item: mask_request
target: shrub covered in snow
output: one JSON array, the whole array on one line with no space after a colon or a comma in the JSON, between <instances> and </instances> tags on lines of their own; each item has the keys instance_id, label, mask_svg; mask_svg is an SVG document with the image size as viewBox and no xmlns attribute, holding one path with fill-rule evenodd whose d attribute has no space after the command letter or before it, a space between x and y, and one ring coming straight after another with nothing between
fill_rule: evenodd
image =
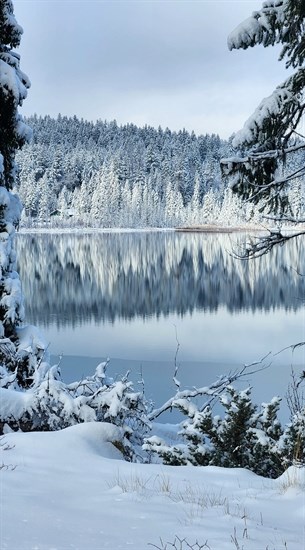
<instances>
[{"instance_id":1,"label":"shrub covered in snow","mask_svg":"<svg viewBox=\"0 0 305 550\"><path fill-rule=\"evenodd\" d=\"M106 375L107 363L102 363L97 366L94 375L77 382L66 384L61 380L59 365L49 368L49 364L41 362L32 386L25 391L19 391L15 380L11 377L3 377L0 383L0 399L1 403L0 422L0 431L16 430L29 431L37 430L41 431L58 430L83 422L107 422L122 428L124 436L124 453L127 459L132 459L136 446L142 443L143 434L147 432L149 425L146 412L147 406L142 392L135 392L132 385L127 376L121 380L115 381Z\"/></svg>"},{"instance_id":2,"label":"shrub covered in snow","mask_svg":"<svg viewBox=\"0 0 305 550\"><path fill-rule=\"evenodd\" d=\"M143 448L150 453L156 453L167 465L186 465L205 466L210 465L226 467L240 467L247 468L262 476L275 478L282 474L288 466L299 463L304 465L305 431L305 407L291 418L291 422L283 429L278 418L280 398L274 397L269 404L263 403L259 409L251 400L251 388L242 391L238 391L229 385L224 394L220 396L219 400L224 409L224 417L213 415L210 406L206 405L200 408L188 399L178 399L175 406L188 417L182 422L179 434L181 438L181 444L170 446L160 438L154 436L146 439Z\"/></svg>"}]
</instances>

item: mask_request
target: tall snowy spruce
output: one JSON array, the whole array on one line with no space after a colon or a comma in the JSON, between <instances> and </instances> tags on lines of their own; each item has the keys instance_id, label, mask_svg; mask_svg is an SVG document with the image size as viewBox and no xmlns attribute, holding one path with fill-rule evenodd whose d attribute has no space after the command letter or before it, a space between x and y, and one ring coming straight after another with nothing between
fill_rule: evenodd
<instances>
[{"instance_id":1,"label":"tall snowy spruce","mask_svg":"<svg viewBox=\"0 0 305 550\"><path fill-rule=\"evenodd\" d=\"M22 296L19 277L15 269L14 232L19 223L21 211L21 204L17 195L12 192L16 177L15 152L31 137L31 130L22 120L18 112L18 108L26 97L30 84L28 78L19 68L20 57L11 49L19 46L22 33L22 29L17 23L14 16L12 2L8 0L0 0L0 339L1 380L9 381L13 379L22 387L27 387L31 382L31 370L29 354L25 353L18 353L19 338L18 327L23 318Z\"/></svg>"},{"instance_id":2,"label":"tall snowy spruce","mask_svg":"<svg viewBox=\"0 0 305 550\"><path fill-rule=\"evenodd\" d=\"M30 84L28 79L19 67L20 57L11 49L19 46L21 37L23 31L16 21L11 0L0 0L0 404L0 435L8 430L57 430L80 422L91 421L107 421L120 427L117 444L128 459L132 456L131 442L136 443L146 428L145 401L140 392L134 392L131 384L126 377L119 381L114 381L105 375L106 363L98 365L94 375L78 382L68 385L61 381L58 365L51 367L48 361L46 346L40 337L36 327L22 325L23 317L22 292L18 274L15 269L14 232L19 223L21 211L21 204L18 197L13 191L16 178L15 153L31 136L31 131L18 113L18 108L26 97Z\"/></svg>"},{"instance_id":3,"label":"tall snowy spruce","mask_svg":"<svg viewBox=\"0 0 305 550\"><path fill-rule=\"evenodd\" d=\"M305 57L305 0L274 0L264 2L261 10L255 12L232 32L228 39L229 49L245 49L260 44L265 47L277 44L282 45L279 60L285 60L286 68L294 70L284 82L278 86L270 96L262 100L255 112L246 122L243 129L236 134L233 140L233 147L238 151L236 156L221 160L223 174L229 178L232 190L247 201L256 204L261 200L270 216L280 224L284 221L294 223L302 222L302 212L295 213L290 203L291 187L303 185L305 170L304 154L299 154L305 150L304 137L301 133L301 124L305 107L304 101L305 73L304 61ZM292 235L284 236L280 230L270 234L267 238L259 239L245 251L245 256L256 256L266 252L276 244L285 242Z\"/></svg>"}]
</instances>

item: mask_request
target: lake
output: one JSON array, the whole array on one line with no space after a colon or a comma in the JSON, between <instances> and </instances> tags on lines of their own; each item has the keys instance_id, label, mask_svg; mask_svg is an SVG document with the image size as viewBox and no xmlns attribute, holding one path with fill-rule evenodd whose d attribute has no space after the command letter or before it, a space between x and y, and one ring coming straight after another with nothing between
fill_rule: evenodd
<instances>
[{"instance_id":1,"label":"lake","mask_svg":"<svg viewBox=\"0 0 305 550\"><path fill-rule=\"evenodd\" d=\"M158 405L175 390L172 381L178 340L179 344L177 362L180 366L178 377L184 386L205 385L213 381L217 375L262 358L270 351L273 355L287 346L305 340L305 275L305 245L301 239L292 241L257 260L244 262L235 259L232 254L247 237L243 234L179 233L171 231L164 232L121 232L46 234L18 233L16 241L18 264L25 300L27 322L41 327L50 346L53 362L62 353L62 376L69 382L92 370L100 360L110 356L110 373L117 376L130 368L132 380L137 381L141 370L145 380L146 392ZM274 394L285 395L292 364L298 371L304 363L304 347L293 353L289 350L271 358L271 367L244 382L242 386L254 385L253 395L256 401L269 400Z\"/></svg>"}]
</instances>

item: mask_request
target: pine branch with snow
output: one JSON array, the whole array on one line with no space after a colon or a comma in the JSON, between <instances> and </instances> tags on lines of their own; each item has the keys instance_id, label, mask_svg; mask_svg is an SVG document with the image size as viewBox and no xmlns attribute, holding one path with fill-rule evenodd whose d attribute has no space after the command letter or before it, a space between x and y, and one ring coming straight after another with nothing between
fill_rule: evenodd
<instances>
[{"instance_id":1,"label":"pine branch with snow","mask_svg":"<svg viewBox=\"0 0 305 550\"><path fill-rule=\"evenodd\" d=\"M305 175L304 154L298 154L305 149L304 136L300 135L299 128L304 115L305 105L304 101L305 75L304 63L305 55L305 21L304 2L300 0L276 0L264 2L261 10L255 12L232 32L228 39L229 49L246 49L260 44L264 46L282 45L280 60L286 59L286 68L292 67L297 70L277 87L271 95L263 100L241 130L235 136L232 143L238 153L233 157L222 159L221 164L223 176L228 180L233 191L246 201L256 204L261 200L269 214L274 214L281 223L288 220L296 225L305 215L299 210L296 216L291 203L291 189L299 186ZM274 245L270 238L266 239L266 250Z\"/></svg>"}]
</instances>

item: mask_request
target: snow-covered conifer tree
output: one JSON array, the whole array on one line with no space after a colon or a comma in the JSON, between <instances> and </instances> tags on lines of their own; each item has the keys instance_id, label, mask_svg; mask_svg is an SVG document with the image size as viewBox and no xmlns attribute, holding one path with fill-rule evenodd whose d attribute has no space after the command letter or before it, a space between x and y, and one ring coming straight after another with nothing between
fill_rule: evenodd
<instances>
[{"instance_id":1,"label":"snow-covered conifer tree","mask_svg":"<svg viewBox=\"0 0 305 550\"><path fill-rule=\"evenodd\" d=\"M219 219L220 209L219 203L219 199L216 194L213 190L209 190L204 196L203 204L202 209L202 223L213 223Z\"/></svg>"},{"instance_id":2,"label":"snow-covered conifer tree","mask_svg":"<svg viewBox=\"0 0 305 550\"><path fill-rule=\"evenodd\" d=\"M303 0L269 0L264 2L262 8L255 12L232 32L228 39L229 49L245 49L260 44L265 47L277 44L282 44L279 60L286 59L286 68L295 70L285 81L278 86L271 95L263 100L241 130L235 135L232 144L239 152L234 157L221 160L223 173L231 179L231 188L243 198L256 204L261 200L278 222L284 221L299 222L302 218L293 214L289 202L289 188L294 185L299 185L299 178L304 178L305 174L304 159L291 170L284 168L288 157L296 156L300 150L305 148L304 135L300 141L300 125L304 112L305 66L305 13ZM276 235L272 232L269 238L257 242L255 246L245 251L246 256L260 255L276 244L283 242L295 235L283 236L279 230Z\"/></svg>"},{"instance_id":3,"label":"snow-covered conifer tree","mask_svg":"<svg viewBox=\"0 0 305 550\"><path fill-rule=\"evenodd\" d=\"M18 108L26 97L30 84L28 78L20 69L20 57L12 49L19 46L22 33L22 28L17 24L13 11L13 6L11 0L0 0L0 7L0 253L0 359L2 367L1 378L7 374L7 370L14 373L14 377L21 386L28 386L31 370L28 361L18 355L18 326L23 317L22 298L19 277L15 269L15 253L13 240L15 229L19 223L21 211L21 204L18 198L12 191L16 176L15 153L31 136L31 130L22 120L18 112Z\"/></svg>"}]
</instances>

